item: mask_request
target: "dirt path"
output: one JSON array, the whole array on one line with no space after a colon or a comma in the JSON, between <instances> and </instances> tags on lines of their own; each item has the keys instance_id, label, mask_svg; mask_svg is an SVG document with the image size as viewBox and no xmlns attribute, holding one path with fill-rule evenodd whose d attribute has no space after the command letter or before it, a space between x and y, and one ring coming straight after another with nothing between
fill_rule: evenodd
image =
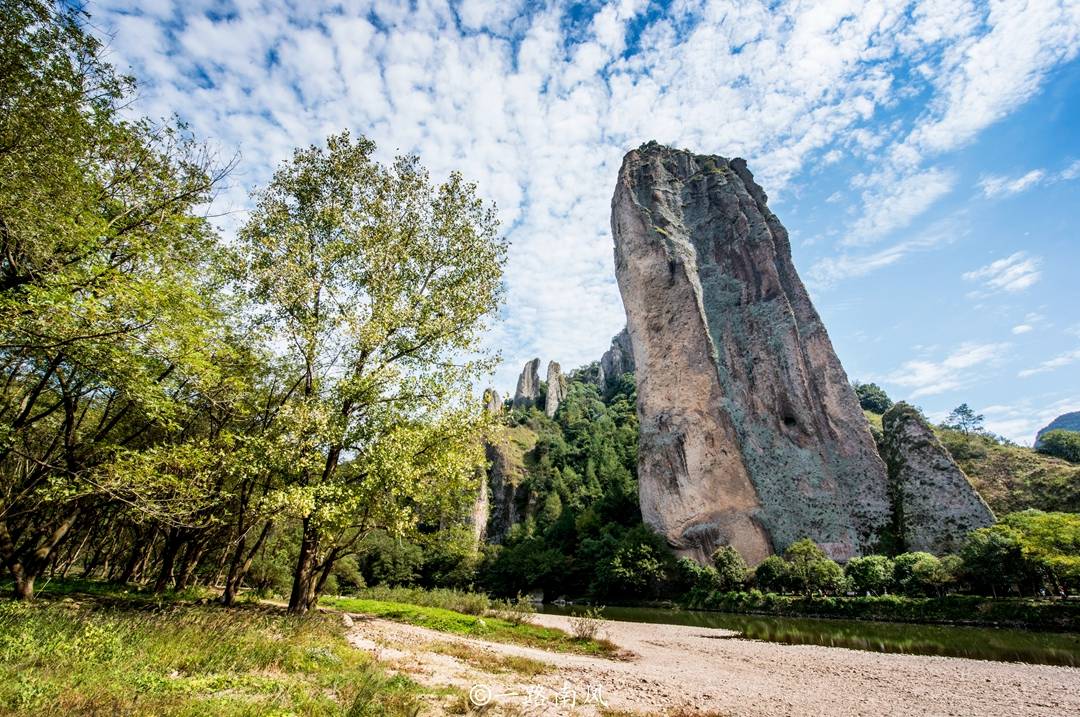
<instances>
[{"instance_id":1,"label":"dirt path","mask_svg":"<svg viewBox=\"0 0 1080 717\"><path fill-rule=\"evenodd\" d=\"M393 666L429 686L451 685L474 692L481 701L490 693L489 714L595 714L597 695L613 710L649 714L704 712L732 715L866 715L874 717L893 715L1080 715L1080 669L938 657L885 654L826 647L773 644L736 638L731 631L697 627L605 621L603 635L636 656L626 661L577 656L452 636L431 630L381 620L358 618L349 638L355 646L375 652ZM526 657L552 665L549 671L532 677L499 668L504 656ZM567 617L539 614L537 623L567 629ZM575 708L568 704L571 693L577 699Z\"/></svg>"}]
</instances>

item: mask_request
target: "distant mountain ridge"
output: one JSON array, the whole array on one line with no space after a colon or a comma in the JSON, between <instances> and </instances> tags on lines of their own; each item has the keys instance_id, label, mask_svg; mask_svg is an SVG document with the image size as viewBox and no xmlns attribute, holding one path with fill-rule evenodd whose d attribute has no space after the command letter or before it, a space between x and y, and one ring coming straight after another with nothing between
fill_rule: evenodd
<instances>
[{"instance_id":1,"label":"distant mountain ridge","mask_svg":"<svg viewBox=\"0 0 1080 717\"><path fill-rule=\"evenodd\" d=\"M1080 410L1074 412L1066 413L1059 416L1037 433L1035 443L1037 449L1040 445L1042 436L1053 430L1064 430L1080 432Z\"/></svg>"}]
</instances>

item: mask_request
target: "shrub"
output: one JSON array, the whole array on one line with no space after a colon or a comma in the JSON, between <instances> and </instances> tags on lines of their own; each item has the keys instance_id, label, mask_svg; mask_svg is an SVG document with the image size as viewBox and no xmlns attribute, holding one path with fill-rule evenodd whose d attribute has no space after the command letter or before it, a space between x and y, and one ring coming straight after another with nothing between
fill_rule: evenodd
<instances>
[{"instance_id":1,"label":"shrub","mask_svg":"<svg viewBox=\"0 0 1080 717\"><path fill-rule=\"evenodd\" d=\"M516 598L497 601L492 612L496 616L516 626L531 624L536 613L536 608L528 598L519 593Z\"/></svg>"},{"instance_id":2,"label":"shrub","mask_svg":"<svg viewBox=\"0 0 1080 717\"><path fill-rule=\"evenodd\" d=\"M809 562L807 566L806 589L811 592L817 592L832 594L843 592L847 585L843 570L835 561L827 558L823 560L816 560Z\"/></svg>"},{"instance_id":3,"label":"shrub","mask_svg":"<svg viewBox=\"0 0 1080 717\"><path fill-rule=\"evenodd\" d=\"M754 569L754 580L756 587L767 592L783 592L788 586L788 564L779 556L774 555L767 558Z\"/></svg>"},{"instance_id":4,"label":"shrub","mask_svg":"<svg viewBox=\"0 0 1080 717\"><path fill-rule=\"evenodd\" d=\"M785 552L784 557L787 562L787 581L790 588L796 591L811 591L811 564L821 561L828 560L826 554L811 540L807 538L791 544Z\"/></svg>"},{"instance_id":5,"label":"shrub","mask_svg":"<svg viewBox=\"0 0 1080 717\"><path fill-rule=\"evenodd\" d=\"M871 411L878 414L883 414L894 405L892 401L883 389L873 382L867 384L856 382L853 385L861 407L865 410Z\"/></svg>"},{"instance_id":6,"label":"shrub","mask_svg":"<svg viewBox=\"0 0 1080 717\"><path fill-rule=\"evenodd\" d=\"M717 574L718 589L725 591L737 589L745 583L747 575L747 566L741 555L732 546L722 546L712 553L711 558Z\"/></svg>"},{"instance_id":7,"label":"shrub","mask_svg":"<svg viewBox=\"0 0 1080 717\"><path fill-rule=\"evenodd\" d=\"M571 616L570 621L571 633L575 639L583 641L591 641L596 639L599 634L603 619L603 606L587 607L584 611Z\"/></svg>"},{"instance_id":8,"label":"shrub","mask_svg":"<svg viewBox=\"0 0 1080 717\"><path fill-rule=\"evenodd\" d=\"M852 558L846 565L844 571L850 583L851 589L858 593L865 594L880 594L886 592L893 582L894 576L894 565L892 560L885 556L876 555Z\"/></svg>"},{"instance_id":9,"label":"shrub","mask_svg":"<svg viewBox=\"0 0 1080 717\"><path fill-rule=\"evenodd\" d=\"M1059 429L1048 432L1040 436L1037 450L1041 453L1060 458L1073 463L1080 463L1080 432Z\"/></svg>"}]
</instances>

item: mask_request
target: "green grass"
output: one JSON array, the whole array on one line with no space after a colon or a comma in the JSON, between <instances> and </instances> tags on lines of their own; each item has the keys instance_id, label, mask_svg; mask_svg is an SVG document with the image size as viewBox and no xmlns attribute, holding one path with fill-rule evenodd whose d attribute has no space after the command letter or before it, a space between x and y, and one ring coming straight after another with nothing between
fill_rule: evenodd
<instances>
[{"instance_id":1,"label":"green grass","mask_svg":"<svg viewBox=\"0 0 1080 717\"><path fill-rule=\"evenodd\" d=\"M0 601L0 715L213 715L217 717L248 715L416 715L424 689L403 677L389 677L371 657L348 646L340 620L334 615L313 615L303 618L289 617L277 610L253 606L226 609L214 606L175 605L156 607L85 595L29 605Z\"/></svg>"},{"instance_id":2,"label":"green grass","mask_svg":"<svg viewBox=\"0 0 1080 717\"><path fill-rule=\"evenodd\" d=\"M349 612L365 614L454 634L557 651L608 656L614 656L618 649L607 640L578 640L562 630L529 624L516 624L498 617L470 615L441 608L358 598L332 597L321 600L323 605Z\"/></svg>"},{"instance_id":3,"label":"green grass","mask_svg":"<svg viewBox=\"0 0 1080 717\"><path fill-rule=\"evenodd\" d=\"M483 615L499 606L498 602L494 601L485 594L443 588L437 589L380 586L365 588L349 595L350 598L373 600L383 602L405 603L419 606L436 607L471 615Z\"/></svg>"}]
</instances>

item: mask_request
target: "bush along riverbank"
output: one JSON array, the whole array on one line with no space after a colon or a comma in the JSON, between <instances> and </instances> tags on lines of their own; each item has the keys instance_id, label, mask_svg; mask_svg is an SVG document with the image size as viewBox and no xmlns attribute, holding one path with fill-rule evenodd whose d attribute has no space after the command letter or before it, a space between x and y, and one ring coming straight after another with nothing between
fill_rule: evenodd
<instances>
[{"instance_id":1,"label":"bush along riverbank","mask_svg":"<svg viewBox=\"0 0 1080 717\"><path fill-rule=\"evenodd\" d=\"M785 595L751 590L736 592L715 592L692 598L683 603L685 608L725 612L793 617L812 617L917 623L1021 627L1031 629L1080 632L1080 600L1043 600L955 595L940 597L912 597L893 595L869 596L823 596Z\"/></svg>"}]
</instances>

